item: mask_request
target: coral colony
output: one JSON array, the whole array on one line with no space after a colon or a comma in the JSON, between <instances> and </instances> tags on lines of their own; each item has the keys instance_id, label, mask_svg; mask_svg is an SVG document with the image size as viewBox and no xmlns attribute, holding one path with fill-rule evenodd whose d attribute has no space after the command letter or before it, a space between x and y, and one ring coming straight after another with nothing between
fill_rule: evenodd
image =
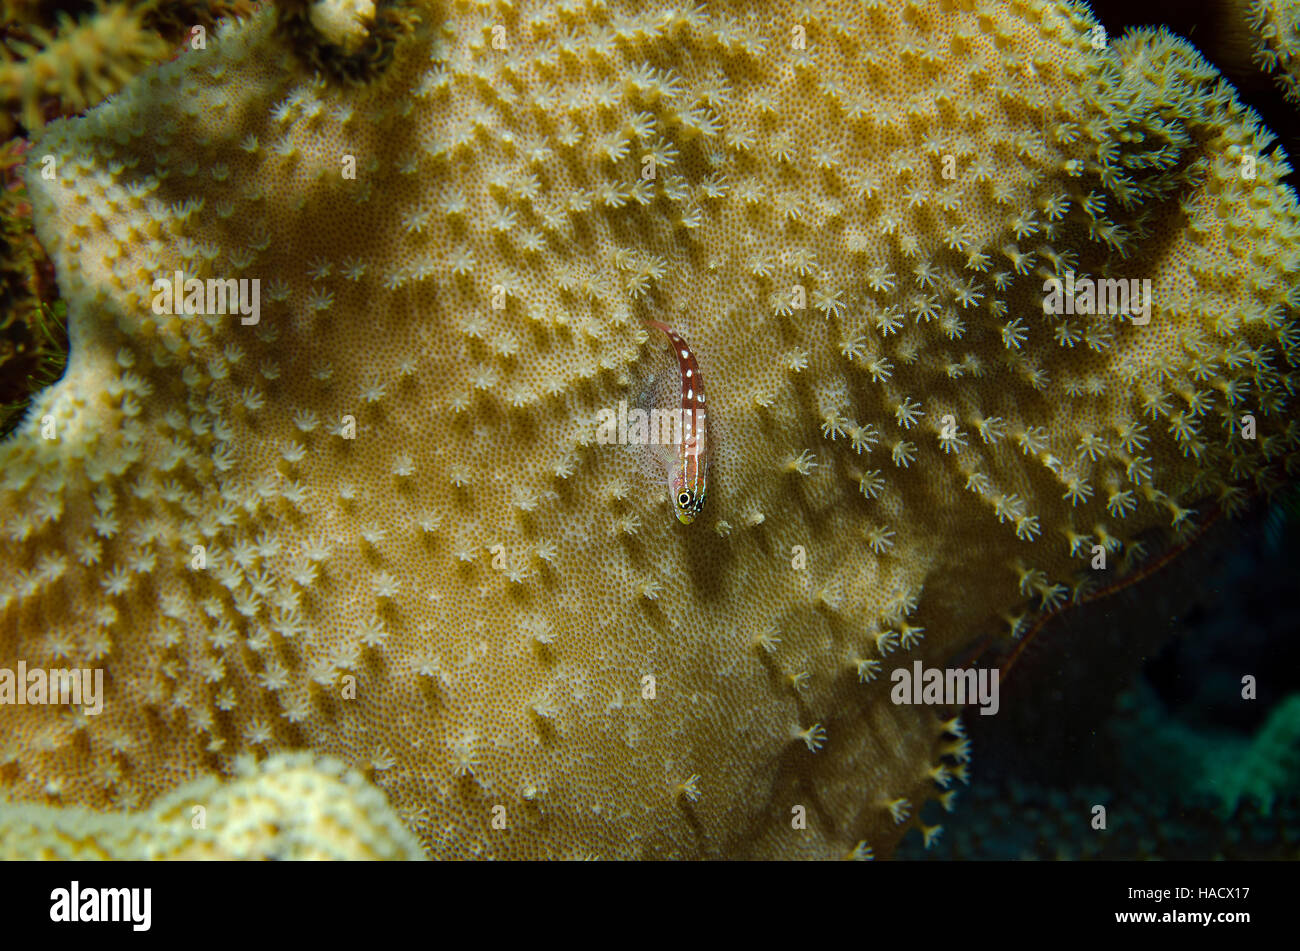
<instances>
[{"instance_id":1,"label":"coral colony","mask_svg":"<svg viewBox=\"0 0 1300 951\"><path fill-rule=\"evenodd\" d=\"M636 0L448 4L318 0L231 17L81 116L49 122L35 133L25 172L38 237L52 260L73 340L67 368L0 446L0 668L103 670L102 713L49 703L0 704L0 852L518 857L887 857L910 829L930 846L974 773L960 703L997 707L996 676L931 677L989 635L1008 647L1046 616L1097 596L1289 483L1300 457L1300 423L1294 419L1300 219L1273 136L1191 43L1160 29L1109 37L1083 5L1049 0L644 3ZM603 438L667 344L650 319L680 335L709 382L710 497L689 526L677 523L669 484ZM153 820L195 787L257 803L263 839ZM340 845L283 796L286 769L340 819ZM796 829L789 817L813 795L819 807Z\"/></svg>"}]
</instances>

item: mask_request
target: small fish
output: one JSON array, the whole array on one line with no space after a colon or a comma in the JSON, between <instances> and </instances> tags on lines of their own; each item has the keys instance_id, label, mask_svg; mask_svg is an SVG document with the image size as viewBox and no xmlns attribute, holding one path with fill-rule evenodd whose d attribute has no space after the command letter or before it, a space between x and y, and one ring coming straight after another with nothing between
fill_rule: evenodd
<instances>
[{"instance_id":1,"label":"small fish","mask_svg":"<svg viewBox=\"0 0 1300 951\"><path fill-rule=\"evenodd\" d=\"M647 321L647 325L666 334L673 346L677 357L681 380L682 437L676 458L669 467L669 484L676 517L683 524L691 524L702 510L705 502L708 450L704 408L705 398L703 383L695 357L685 340L668 326L658 321Z\"/></svg>"}]
</instances>

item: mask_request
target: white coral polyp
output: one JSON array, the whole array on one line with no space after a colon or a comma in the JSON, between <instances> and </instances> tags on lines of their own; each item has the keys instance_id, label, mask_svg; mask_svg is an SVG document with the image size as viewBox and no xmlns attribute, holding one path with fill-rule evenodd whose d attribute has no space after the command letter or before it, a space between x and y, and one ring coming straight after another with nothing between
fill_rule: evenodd
<instances>
[{"instance_id":1,"label":"white coral polyp","mask_svg":"<svg viewBox=\"0 0 1300 951\"><path fill-rule=\"evenodd\" d=\"M325 39L349 52L358 50L368 34L370 25L373 21L375 6L373 0L319 0L311 6L309 17L312 24Z\"/></svg>"}]
</instances>

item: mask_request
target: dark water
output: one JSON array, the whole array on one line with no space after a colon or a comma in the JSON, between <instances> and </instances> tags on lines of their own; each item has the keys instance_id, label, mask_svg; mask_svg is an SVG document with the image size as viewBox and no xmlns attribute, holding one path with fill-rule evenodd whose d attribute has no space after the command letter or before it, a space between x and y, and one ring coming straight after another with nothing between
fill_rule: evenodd
<instances>
[{"instance_id":1,"label":"dark water","mask_svg":"<svg viewBox=\"0 0 1300 951\"><path fill-rule=\"evenodd\" d=\"M997 717L964 716L974 748L972 786L960 788L952 815L931 802L924 816L945 826L941 839L926 852L917 832L908 832L898 858L1042 859L1111 858L1115 859L1300 858L1300 510L1294 492L1289 500L1261 506L1242 519L1219 526L1211 536L1145 582L1043 630L1003 684L1003 712ZM1243 699L1242 677L1255 677L1256 699ZM1095 828L1098 805L1105 808L1105 829Z\"/></svg>"}]
</instances>

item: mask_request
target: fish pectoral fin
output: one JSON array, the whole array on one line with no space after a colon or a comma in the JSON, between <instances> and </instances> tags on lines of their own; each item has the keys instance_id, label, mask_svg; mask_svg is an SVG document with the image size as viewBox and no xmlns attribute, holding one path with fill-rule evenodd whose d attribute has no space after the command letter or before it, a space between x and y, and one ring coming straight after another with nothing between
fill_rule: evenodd
<instances>
[{"instance_id":1,"label":"fish pectoral fin","mask_svg":"<svg viewBox=\"0 0 1300 951\"><path fill-rule=\"evenodd\" d=\"M679 466L679 451L677 447L656 443L649 443L644 448L664 469L670 479Z\"/></svg>"}]
</instances>

